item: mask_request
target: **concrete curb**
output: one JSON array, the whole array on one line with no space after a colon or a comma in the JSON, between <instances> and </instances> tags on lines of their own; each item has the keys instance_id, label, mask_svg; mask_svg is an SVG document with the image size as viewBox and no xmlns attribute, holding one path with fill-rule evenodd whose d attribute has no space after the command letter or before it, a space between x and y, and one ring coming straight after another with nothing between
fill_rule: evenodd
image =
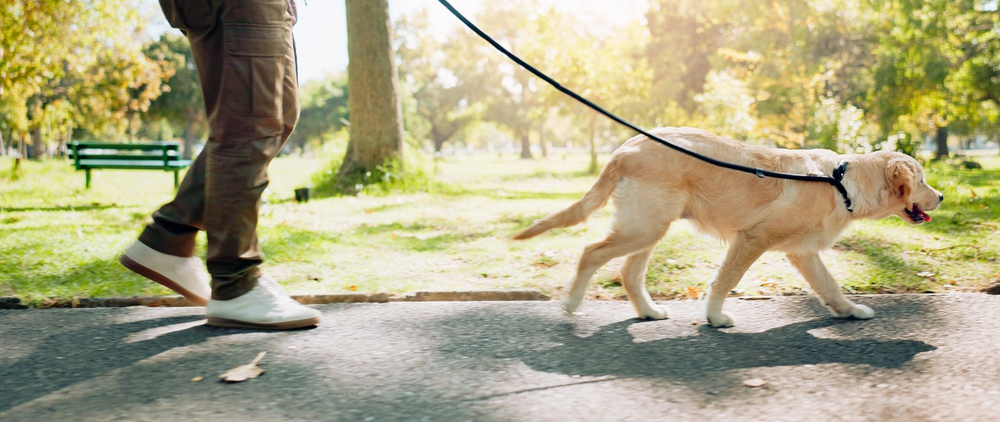
<instances>
[{"instance_id":1,"label":"concrete curb","mask_svg":"<svg viewBox=\"0 0 1000 422\"><path fill-rule=\"evenodd\" d=\"M474 291L430 291L416 292L399 297L393 297L389 301L543 301L551 299L537 290L525 289L519 290L496 290Z\"/></svg>"},{"instance_id":2,"label":"concrete curb","mask_svg":"<svg viewBox=\"0 0 1000 422\"><path fill-rule=\"evenodd\" d=\"M517 290L448 291L423 291L400 295L395 295L388 293L357 293L290 295L296 300L303 304L356 303L373 303L427 301L542 301L549 300L549 297L536 290L521 289ZM68 299L48 300L36 308L93 308L138 306L161 307L186 307L199 306L178 295L169 296L136 296L114 297L76 298ZM29 309L18 297L0 297L0 309Z\"/></svg>"}]
</instances>

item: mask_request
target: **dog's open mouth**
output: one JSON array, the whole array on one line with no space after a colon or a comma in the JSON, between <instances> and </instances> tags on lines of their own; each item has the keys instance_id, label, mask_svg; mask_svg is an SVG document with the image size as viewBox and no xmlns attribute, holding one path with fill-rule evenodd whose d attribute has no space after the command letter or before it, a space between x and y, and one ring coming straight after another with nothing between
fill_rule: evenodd
<instances>
[{"instance_id":1,"label":"dog's open mouth","mask_svg":"<svg viewBox=\"0 0 1000 422\"><path fill-rule=\"evenodd\" d=\"M917 204L913 204L912 208L905 209L906 214L907 214L913 223L918 224L925 222L931 222L931 217L927 213L920 209L920 208Z\"/></svg>"}]
</instances>

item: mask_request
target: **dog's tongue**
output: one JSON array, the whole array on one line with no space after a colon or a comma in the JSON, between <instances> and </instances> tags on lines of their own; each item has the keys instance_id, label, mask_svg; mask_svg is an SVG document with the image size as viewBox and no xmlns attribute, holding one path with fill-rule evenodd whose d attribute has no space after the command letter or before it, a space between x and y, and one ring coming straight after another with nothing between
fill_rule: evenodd
<instances>
[{"instance_id":1,"label":"dog's tongue","mask_svg":"<svg viewBox=\"0 0 1000 422\"><path fill-rule=\"evenodd\" d=\"M913 209L914 213L918 214L925 222L930 222L932 218L915 204Z\"/></svg>"}]
</instances>

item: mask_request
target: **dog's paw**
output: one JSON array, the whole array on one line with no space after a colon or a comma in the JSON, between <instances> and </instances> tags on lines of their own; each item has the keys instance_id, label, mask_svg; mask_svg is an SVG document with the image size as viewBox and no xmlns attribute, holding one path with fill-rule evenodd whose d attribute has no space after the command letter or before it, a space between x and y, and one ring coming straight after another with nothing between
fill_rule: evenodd
<instances>
[{"instance_id":1,"label":"dog's paw","mask_svg":"<svg viewBox=\"0 0 1000 422\"><path fill-rule=\"evenodd\" d=\"M647 310L641 313L640 313L639 317L644 319L657 320L668 319L670 316L669 310L665 307L659 306L652 306Z\"/></svg>"},{"instance_id":2,"label":"dog's paw","mask_svg":"<svg viewBox=\"0 0 1000 422\"><path fill-rule=\"evenodd\" d=\"M832 311L835 317L840 318L871 319L874 315L874 311L870 307L863 305L851 303L851 307L844 311L836 312L838 311Z\"/></svg>"},{"instance_id":3,"label":"dog's paw","mask_svg":"<svg viewBox=\"0 0 1000 422\"><path fill-rule=\"evenodd\" d=\"M857 319L871 319L874 315L874 311L869 307L865 305L855 304L850 311L850 316L851 316Z\"/></svg>"},{"instance_id":4,"label":"dog's paw","mask_svg":"<svg viewBox=\"0 0 1000 422\"><path fill-rule=\"evenodd\" d=\"M709 322L713 327L720 328L731 327L734 325L734 321L733 317L729 314L725 312L720 312L717 314L708 314L707 318Z\"/></svg>"},{"instance_id":5,"label":"dog's paw","mask_svg":"<svg viewBox=\"0 0 1000 422\"><path fill-rule=\"evenodd\" d=\"M581 302L577 301L574 301L568 298L561 300L561 305L566 314L567 315L572 316L578 308Z\"/></svg>"}]
</instances>

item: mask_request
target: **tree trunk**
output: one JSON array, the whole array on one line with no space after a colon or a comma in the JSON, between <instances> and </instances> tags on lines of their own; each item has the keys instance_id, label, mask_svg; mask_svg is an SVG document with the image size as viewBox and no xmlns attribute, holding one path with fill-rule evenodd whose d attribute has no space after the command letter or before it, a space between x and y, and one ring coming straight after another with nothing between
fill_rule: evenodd
<instances>
[{"instance_id":1,"label":"tree trunk","mask_svg":"<svg viewBox=\"0 0 1000 422\"><path fill-rule=\"evenodd\" d=\"M4 139L2 131L0 131L0 157L6 157L7 155L7 150L6 146L4 142Z\"/></svg>"},{"instance_id":2,"label":"tree trunk","mask_svg":"<svg viewBox=\"0 0 1000 422\"><path fill-rule=\"evenodd\" d=\"M588 174L597 174L599 170L598 165L596 145L596 127L597 111L591 111L589 121L589 136L590 164L588 170Z\"/></svg>"},{"instance_id":3,"label":"tree trunk","mask_svg":"<svg viewBox=\"0 0 1000 422\"><path fill-rule=\"evenodd\" d=\"M397 71L392 46L387 0L346 0L346 10L348 37L348 86L350 123L349 128L349 142L346 154L337 176L343 181L352 185L365 182L358 179L374 169L402 156L403 141L402 114Z\"/></svg>"},{"instance_id":4,"label":"tree trunk","mask_svg":"<svg viewBox=\"0 0 1000 422\"><path fill-rule=\"evenodd\" d=\"M531 150L530 135L530 131L522 126L520 126L517 131L518 138L520 138L521 146L520 159L533 159Z\"/></svg>"},{"instance_id":5,"label":"tree trunk","mask_svg":"<svg viewBox=\"0 0 1000 422\"><path fill-rule=\"evenodd\" d=\"M30 156L25 158L45 158L47 155L40 128L36 128L31 131L31 143L32 147L30 152Z\"/></svg>"},{"instance_id":6,"label":"tree trunk","mask_svg":"<svg viewBox=\"0 0 1000 422\"><path fill-rule=\"evenodd\" d=\"M539 141L541 152L543 158L549 158L549 150L547 140L545 136L546 132L544 128L539 131Z\"/></svg>"},{"instance_id":7,"label":"tree trunk","mask_svg":"<svg viewBox=\"0 0 1000 422\"><path fill-rule=\"evenodd\" d=\"M60 140L59 146L56 153L60 156L65 156L64 152L66 151L66 147L72 140L73 128L70 126Z\"/></svg>"},{"instance_id":8,"label":"tree trunk","mask_svg":"<svg viewBox=\"0 0 1000 422\"><path fill-rule=\"evenodd\" d=\"M430 134L433 140L435 156L440 156L442 151L444 142L445 142L447 137L442 134L438 127L432 124Z\"/></svg>"},{"instance_id":9,"label":"tree trunk","mask_svg":"<svg viewBox=\"0 0 1000 422\"><path fill-rule=\"evenodd\" d=\"M141 127L142 123L137 113L129 113L129 116L127 117L129 136L129 141L132 143L138 143L138 138L137 133Z\"/></svg>"},{"instance_id":10,"label":"tree trunk","mask_svg":"<svg viewBox=\"0 0 1000 422\"><path fill-rule=\"evenodd\" d=\"M19 136L18 143L18 151L17 155L12 172L17 177L21 172L22 161L26 158L27 153L27 149L26 140L28 136L27 132L21 131Z\"/></svg>"},{"instance_id":11,"label":"tree trunk","mask_svg":"<svg viewBox=\"0 0 1000 422\"><path fill-rule=\"evenodd\" d=\"M941 159L947 157L949 153L948 146L948 126L937 127L936 140L936 159Z\"/></svg>"}]
</instances>

